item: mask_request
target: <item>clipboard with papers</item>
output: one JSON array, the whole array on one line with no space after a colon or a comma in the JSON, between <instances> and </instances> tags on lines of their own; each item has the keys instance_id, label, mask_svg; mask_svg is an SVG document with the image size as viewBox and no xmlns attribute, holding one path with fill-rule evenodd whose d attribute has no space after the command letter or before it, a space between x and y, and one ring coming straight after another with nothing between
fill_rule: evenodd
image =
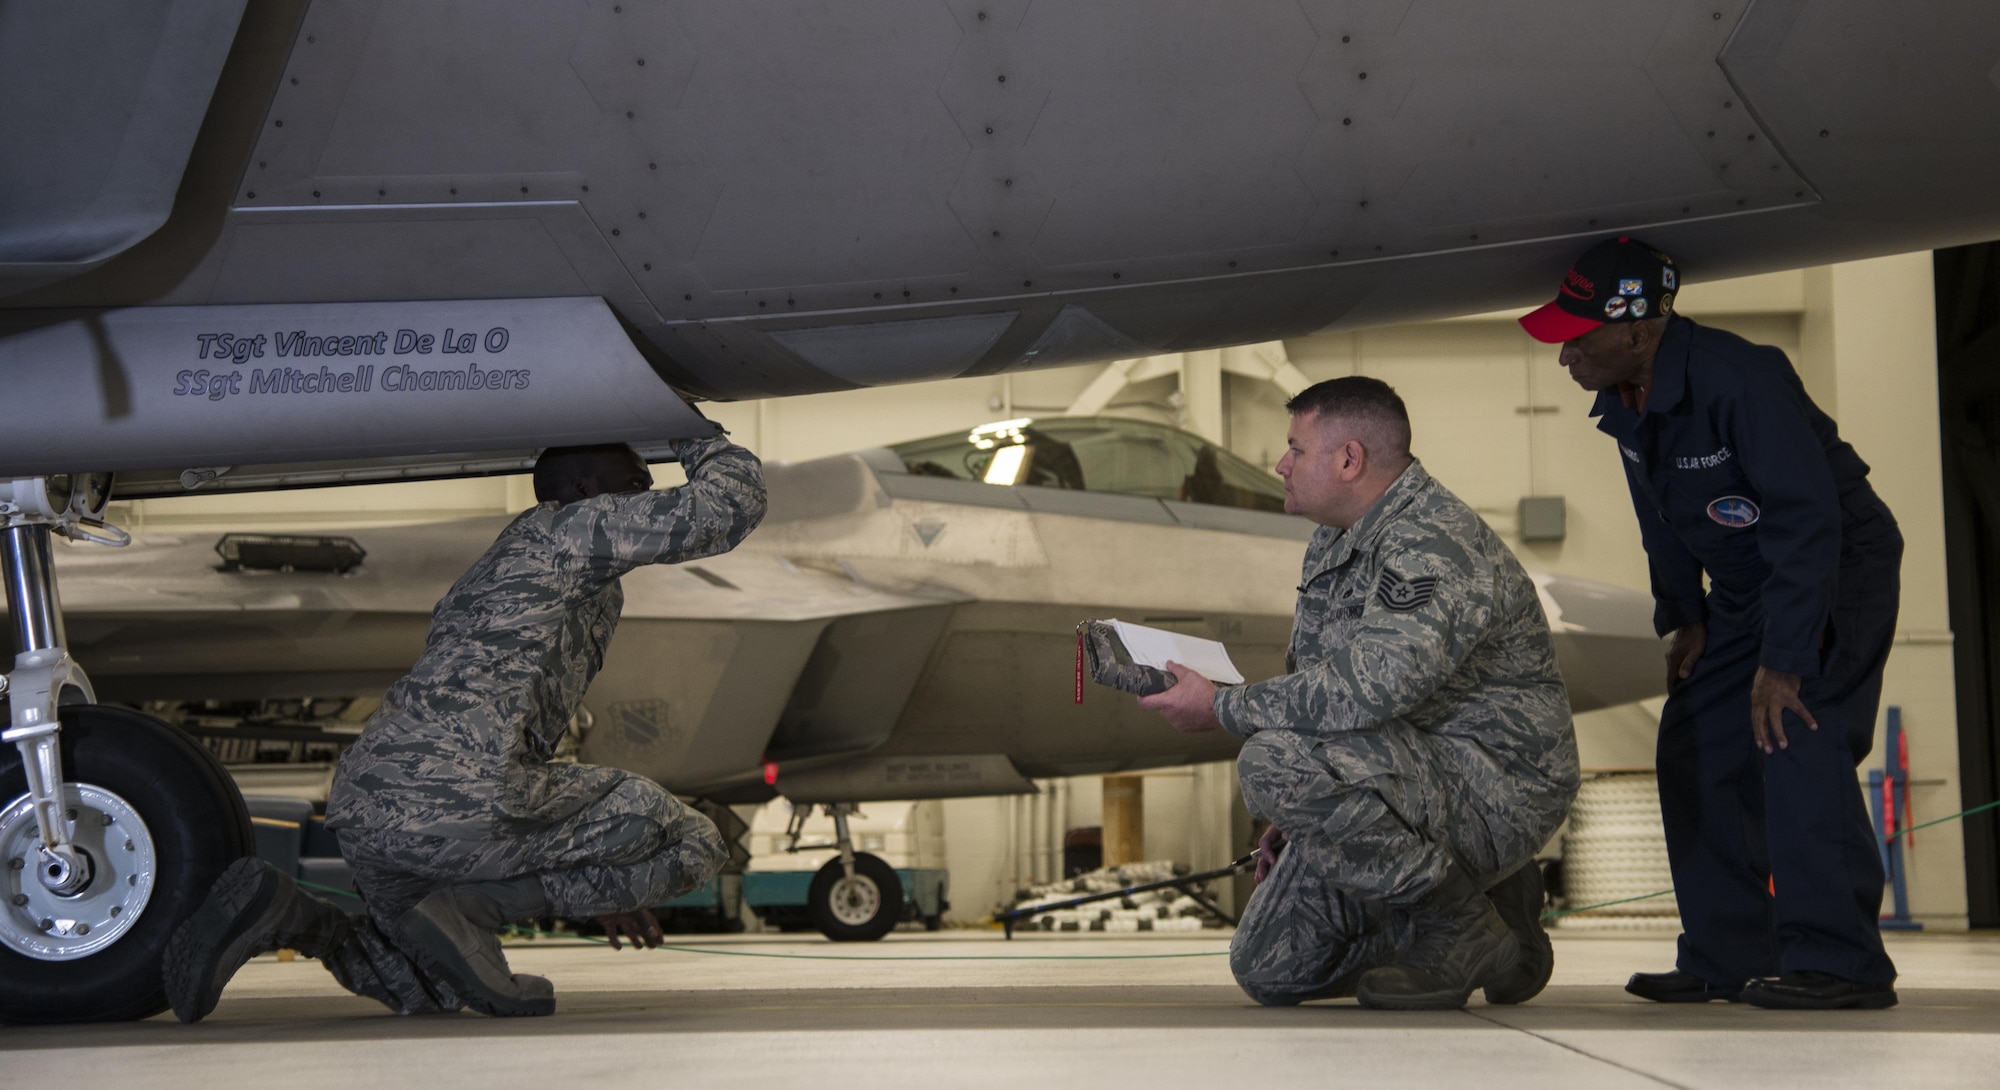
<instances>
[{"instance_id":1,"label":"clipboard with papers","mask_svg":"<svg viewBox=\"0 0 2000 1090\"><path fill-rule=\"evenodd\" d=\"M1230 659L1226 647L1217 641L1113 619L1091 619L1078 624L1077 702L1082 700L1082 681L1086 675L1096 683L1140 695L1151 695L1173 687L1175 680L1165 667L1168 660L1182 664L1218 684L1241 684L1245 679Z\"/></svg>"}]
</instances>

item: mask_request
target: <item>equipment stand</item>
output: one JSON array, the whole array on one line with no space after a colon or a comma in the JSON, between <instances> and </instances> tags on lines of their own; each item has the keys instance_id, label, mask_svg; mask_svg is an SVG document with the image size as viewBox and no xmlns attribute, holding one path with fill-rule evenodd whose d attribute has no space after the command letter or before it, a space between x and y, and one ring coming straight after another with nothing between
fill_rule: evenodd
<instances>
[{"instance_id":1,"label":"equipment stand","mask_svg":"<svg viewBox=\"0 0 2000 1090\"><path fill-rule=\"evenodd\" d=\"M1900 706L1889 706L1888 711L1882 769L1869 771L1870 806L1884 873L1891 887L1893 912L1880 918L1879 925L1882 930L1921 931L1923 924L1912 919L1909 914L1905 856L1906 844L1913 845L1914 835L1910 830L1912 808L1909 796L1909 769L1907 740L1902 727Z\"/></svg>"}]
</instances>

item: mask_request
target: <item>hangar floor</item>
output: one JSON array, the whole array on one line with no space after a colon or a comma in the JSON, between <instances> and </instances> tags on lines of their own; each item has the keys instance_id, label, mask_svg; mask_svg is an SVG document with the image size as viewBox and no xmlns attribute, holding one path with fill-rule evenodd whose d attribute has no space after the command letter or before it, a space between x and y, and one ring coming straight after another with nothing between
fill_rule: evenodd
<instances>
[{"instance_id":1,"label":"hangar floor","mask_svg":"<svg viewBox=\"0 0 2000 1090\"><path fill-rule=\"evenodd\" d=\"M550 975L558 986L560 1013L549 1019L500 1021L469 1015L400 1019L341 991L315 963L259 958L240 974L209 1021L185 1028L167 1016L136 1024L0 1030L0 1066L17 1086L84 1076L98 1086L334 1088L670 1085L709 1088L833 1085L876 1088L976 1086L1275 1086L1630 1087L1992 1087L2000 1066L2000 936L1894 936L1903 1005L1887 1012L1789 1013L1735 1006L1657 1007L1627 997L1617 986L1631 970L1671 964L1670 939L1559 936L1556 978L1544 996L1523 1007L1390 1015L1339 1002L1288 1009L1258 1009L1230 983L1222 936L1027 936L1005 944L997 933L904 934L862 950L774 934L689 940L686 951L612 952L602 947L544 942L509 947L516 970ZM799 954L857 960L798 960Z\"/></svg>"}]
</instances>

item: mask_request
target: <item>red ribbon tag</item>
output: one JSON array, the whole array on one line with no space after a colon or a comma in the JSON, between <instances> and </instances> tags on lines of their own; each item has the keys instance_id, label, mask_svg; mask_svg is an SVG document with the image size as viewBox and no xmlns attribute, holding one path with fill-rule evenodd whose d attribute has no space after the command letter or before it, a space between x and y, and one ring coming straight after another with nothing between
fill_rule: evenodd
<instances>
[{"instance_id":1,"label":"red ribbon tag","mask_svg":"<svg viewBox=\"0 0 2000 1090\"><path fill-rule=\"evenodd\" d=\"M1074 703L1081 705L1084 701L1085 649L1083 633L1079 630L1077 638L1077 646L1075 670L1075 688Z\"/></svg>"}]
</instances>

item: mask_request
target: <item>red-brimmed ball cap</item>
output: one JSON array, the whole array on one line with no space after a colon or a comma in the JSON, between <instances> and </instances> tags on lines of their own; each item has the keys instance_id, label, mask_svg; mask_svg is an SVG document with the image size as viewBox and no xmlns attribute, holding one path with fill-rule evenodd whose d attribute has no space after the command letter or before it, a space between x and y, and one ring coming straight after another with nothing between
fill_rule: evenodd
<instances>
[{"instance_id":1,"label":"red-brimmed ball cap","mask_svg":"<svg viewBox=\"0 0 2000 1090\"><path fill-rule=\"evenodd\" d=\"M1556 301L1552 301L1521 317L1519 323L1532 338L1547 343L1561 343L1577 338L1603 325L1603 321L1584 318L1570 313Z\"/></svg>"},{"instance_id":2,"label":"red-brimmed ball cap","mask_svg":"<svg viewBox=\"0 0 2000 1090\"><path fill-rule=\"evenodd\" d=\"M1524 330L1538 341L1558 344L1580 337L1605 324L1669 316L1679 287L1676 268L1670 257L1638 240L1621 237L1598 243L1583 253L1566 273L1553 300L1518 319Z\"/></svg>"}]
</instances>

